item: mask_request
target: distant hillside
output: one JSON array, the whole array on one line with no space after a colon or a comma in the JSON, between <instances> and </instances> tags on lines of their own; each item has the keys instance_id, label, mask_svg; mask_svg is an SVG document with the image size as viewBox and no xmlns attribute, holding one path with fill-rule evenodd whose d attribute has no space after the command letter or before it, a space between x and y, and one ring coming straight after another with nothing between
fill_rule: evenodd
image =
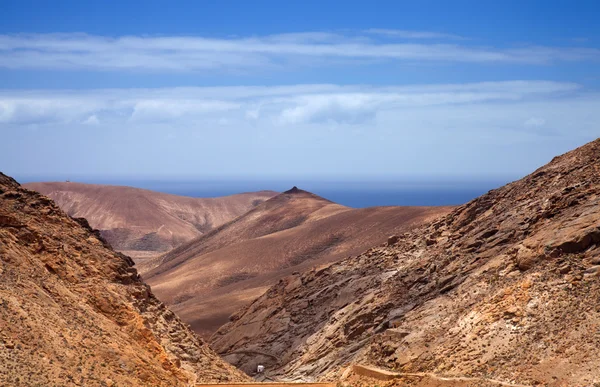
<instances>
[{"instance_id":1,"label":"distant hillside","mask_svg":"<svg viewBox=\"0 0 600 387\"><path fill-rule=\"evenodd\" d=\"M250 373L258 361L267 367L273 377L338 380L349 364L369 364L413 375L399 378L395 385L432 385L474 386L493 385L550 386L597 386L600 382L600 180L600 143L599 139L580 148L555 158L548 164L522 179L490 192L456 209L447 215L402 235L394 245L374 247L359 255L332 264L286 277L238 314L212 337L211 346L220 353L228 353L226 359ZM425 381L434 375L430 384Z\"/></svg>"},{"instance_id":2,"label":"distant hillside","mask_svg":"<svg viewBox=\"0 0 600 387\"><path fill-rule=\"evenodd\" d=\"M29 189L35 190L51 198L70 216L86 218L92 227L99 230L104 238L116 249L134 258L139 265L146 259L159 255L201 235L243 214L255 206L277 194L272 191L266 191L247 193L215 198L195 198L166 194L132 187L86 184L71 182L50 182L46 183L30 183L23 185Z\"/></svg>"},{"instance_id":3,"label":"distant hillside","mask_svg":"<svg viewBox=\"0 0 600 387\"><path fill-rule=\"evenodd\" d=\"M354 209L339 205L314 194L295 188L266 201L242 216L147 263L152 268L143 276L158 296L198 332L207 337L228 320L231 314L257 297L283 277L299 270L332 262L362 251L370 246L384 242L389 235L405 231L418 224L448 212L451 208L433 207L386 207Z\"/></svg>"},{"instance_id":4,"label":"distant hillside","mask_svg":"<svg viewBox=\"0 0 600 387\"><path fill-rule=\"evenodd\" d=\"M12 179L0 173L0 386L142 386L187 387L202 382L248 381L248 377L223 361L172 312L153 295L148 286L141 281L130 258L114 251L102 241L83 219L71 219L47 197L23 188Z\"/></svg>"}]
</instances>

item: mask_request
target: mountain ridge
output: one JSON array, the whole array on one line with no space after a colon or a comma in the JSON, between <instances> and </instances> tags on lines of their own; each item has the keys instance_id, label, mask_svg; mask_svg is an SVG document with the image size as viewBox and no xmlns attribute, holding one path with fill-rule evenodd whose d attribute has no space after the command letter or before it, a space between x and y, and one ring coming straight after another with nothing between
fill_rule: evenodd
<instances>
[{"instance_id":1,"label":"mountain ridge","mask_svg":"<svg viewBox=\"0 0 600 387\"><path fill-rule=\"evenodd\" d=\"M255 216L255 214L278 207L282 206L290 200L307 199L314 200L313 205L301 210L303 215L305 212L312 213L312 209L321 209L325 208L328 212L334 213L340 211L350 210L351 208L338 204L313 193L303 190L301 190L294 186L293 188L278 194L268 199L241 215L188 242L148 262L147 265L156 267L161 265L162 269L177 256L182 254L188 249L211 237L228 229L236 227L238 223L242 222L247 218ZM287 224L281 224L279 218L269 223L261 219L262 227L253 229L249 231L244 230L242 233L236 230L239 241L266 235L292 227L294 223L305 221L307 219L297 219ZM209 252L213 250L224 246L223 243L205 250L194 251L194 255L203 252ZM147 269L149 272L145 275L149 278L157 274L151 269ZM282 218L284 214L277 214ZM201 247L205 247L204 243Z\"/></svg>"},{"instance_id":2,"label":"mountain ridge","mask_svg":"<svg viewBox=\"0 0 600 387\"><path fill-rule=\"evenodd\" d=\"M406 229L427 219L449 211L449 207L379 207L354 209L339 205L312 193L295 188L280 194L262 203L243 215L201 237L187 243L152 261L152 267L145 271L144 277L158 295L198 332L207 337L211 334L242 306L260 295L283 276L316 265L321 265L361 251L368 246L384 241L392 233Z\"/></svg>"},{"instance_id":3,"label":"mountain ridge","mask_svg":"<svg viewBox=\"0 0 600 387\"><path fill-rule=\"evenodd\" d=\"M512 382L549 385L589 386L600 381L600 362L596 350L600 341L600 144L600 139L560 156L522 179L491 191L438 219L402 234L393 243L372 248L357 256L284 278L212 336L210 344L230 362L249 372L257 361L263 363L275 377L337 380L345 368L353 363L374 365L401 372L422 372L440 375L485 377ZM271 357L245 356L243 351L263 352Z\"/></svg>"},{"instance_id":4,"label":"mountain ridge","mask_svg":"<svg viewBox=\"0 0 600 387\"><path fill-rule=\"evenodd\" d=\"M99 229L102 234L116 250L122 251L140 263L154 256L164 253L177 246L211 230L246 212L254 206L278 193L271 191L263 191L239 194L213 198L195 198L175 195L127 186L88 184L72 182L48 182L46 183L26 183L25 187L38 191L52 198L71 216L87 218L93 228Z\"/></svg>"}]
</instances>

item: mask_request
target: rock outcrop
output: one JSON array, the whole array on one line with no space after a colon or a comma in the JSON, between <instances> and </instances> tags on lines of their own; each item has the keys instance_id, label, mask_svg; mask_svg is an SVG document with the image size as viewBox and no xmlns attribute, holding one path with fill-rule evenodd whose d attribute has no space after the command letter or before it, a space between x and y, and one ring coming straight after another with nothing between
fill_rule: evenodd
<instances>
[{"instance_id":1,"label":"rock outcrop","mask_svg":"<svg viewBox=\"0 0 600 387\"><path fill-rule=\"evenodd\" d=\"M191 386L197 382L244 381L248 377L223 361L198 337L153 295L148 286L141 281L131 259L112 250L99 234L91 229L85 220L71 218L47 197L23 188L12 179L0 173L0 386Z\"/></svg>"},{"instance_id":2,"label":"rock outcrop","mask_svg":"<svg viewBox=\"0 0 600 387\"><path fill-rule=\"evenodd\" d=\"M336 379L346 366L355 363L370 364L402 372L424 373L454 377L476 377L530 385L567 386L592 386L600 382L600 152L600 139L553 160L527 177L490 192L458 208L446 216L410 232L398 235L398 239L337 263L285 278L219 330L211 339L213 348L222 353L229 353L227 360L249 372L257 361L265 364L270 373L283 378ZM248 356L243 351L268 354L269 356Z\"/></svg>"}]
</instances>

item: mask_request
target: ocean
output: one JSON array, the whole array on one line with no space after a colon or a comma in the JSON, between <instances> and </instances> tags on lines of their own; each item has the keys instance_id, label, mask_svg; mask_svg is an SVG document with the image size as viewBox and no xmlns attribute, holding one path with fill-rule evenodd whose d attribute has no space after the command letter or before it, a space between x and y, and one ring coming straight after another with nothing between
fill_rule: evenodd
<instances>
[{"instance_id":1,"label":"ocean","mask_svg":"<svg viewBox=\"0 0 600 387\"><path fill-rule=\"evenodd\" d=\"M508 181L467 180L465 181L441 180L397 181L309 181L258 180L250 181L222 180L191 180L187 181L112 179L104 179L91 181L75 180L90 183L125 185L179 195L195 197L216 197L251 191L270 190L281 192L289 189L295 186L323 197L337 203L351 207L358 208L377 206L424 206L457 205L465 203L491 190L506 184Z\"/></svg>"}]
</instances>

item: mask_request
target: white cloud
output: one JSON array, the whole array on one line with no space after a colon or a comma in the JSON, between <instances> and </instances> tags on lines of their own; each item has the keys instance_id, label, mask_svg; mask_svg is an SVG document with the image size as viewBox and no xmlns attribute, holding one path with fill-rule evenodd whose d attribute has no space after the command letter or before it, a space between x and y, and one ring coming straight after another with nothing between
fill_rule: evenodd
<instances>
[{"instance_id":1,"label":"white cloud","mask_svg":"<svg viewBox=\"0 0 600 387\"><path fill-rule=\"evenodd\" d=\"M24 92L15 92L17 93L6 95L0 92L0 123L35 124L44 124L68 121L81 121L102 108L104 103L94 98L87 98L78 100L69 96L54 95L42 93L43 94Z\"/></svg>"},{"instance_id":2,"label":"white cloud","mask_svg":"<svg viewBox=\"0 0 600 387\"><path fill-rule=\"evenodd\" d=\"M553 156L597 137L600 120L600 93L591 92L571 83L535 81L514 81L459 84L396 86L350 85L292 85L285 86L75 90L0 90L0 126L5 152L0 152L0 162L7 170L69 173L95 171L99 173L183 175L213 174L217 176L253 176L264 173L282 176L301 174L308 176L435 174L494 175L525 173L546 162ZM39 154L45 163L30 157L32 153Z\"/></svg>"},{"instance_id":3,"label":"white cloud","mask_svg":"<svg viewBox=\"0 0 600 387\"><path fill-rule=\"evenodd\" d=\"M324 65L342 60L359 63L371 60L464 62L487 63L519 63L542 64L560 61L597 61L600 57L600 50L594 48L572 47L551 47L537 46L513 48L481 47L473 45L405 42L409 39L457 39L454 35L427 32L372 29L363 34L314 32L231 38L210 38L194 36L133 36L111 37L80 34L34 34L0 35L0 67L15 69L59 69L118 70L181 71L222 70L234 71L306 64ZM384 41L377 38L385 35Z\"/></svg>"},{"instance_id":4,"label":"white cloud","mask_svg":"<svg viewBox=\"0 0 600 387\"><path fill-rule=\"evenodd\" d=\"M164 121L171 121L179 119L183 117L200 117L207 114L223 112L240 108L239 104L235 103L217 100L191 99L183 98L185 99L146 99L135 101L125 101L123 104L132 103L133 112L129 118L134 121L149 121L153 122Z\"/></svg>"},{"instance_id":5,"label":"white cloud","mask_svg":"<svg viewBox=\"0 0 600 387\"><path fill-rule=\"evenodd\" d=\"M538 128L543 126L546 124L546 120L542 118L536 117L531 117L524 122L524 126L530 128Z\"/></svg>"},{"instance_id":6,"label":"white cloud","mask_svg":"<svg viewBox=\"0 0 600 387\"><path fill-rule=\"evenodd\" d=\"M286 108L281 112L280 117L282 123L321 122L330 122L352 124L359 124L375 117L378 110L384 108L387 103L391 102L399 96L394 94L384 95L380 94L352 93L344 94L307 95L296 97L292 107Z\"/></svg>"},{"instance_id":7,"label":"white cloud","mask_svg":"<svg viewBox=\"0 0 600 387\"><path fill-rule=\"evenodd\" d=\"M83 124L88 125L96 125L100 124L100 122L98 118L95 114L92 114L86 119L82 122Z\"/></svg>"},{"instance_id":8,"label":"white cloud","mask_svg":"<svg viewBox=\"0 0 600 387\"><path fill-rule=\"evenodd\" d=\"M374 28L365 30L366 33L373 34L384 35L392 37L396 37L406 39L466 39L458 35L443 33L427 31L415 31L405 30L387 29Z\"/></svg>"},{"instance_id":9,"label":"white cloud","mask_svg":"<svg viewBox=\"0 0 600 387\"><path fill-rule=\"evenodd\" d=\"M379 112L438 106L450 106L496 102L518 102L559 97L576 93L581 86L571 83L540 81L508 81L462 84L422 85L418 86L318 85L180 88L72 90L54 91L0 91L0 123L23 125L34 123L52 125L59 123L84 123L88 124L142 122L150 123L167 122L206 122L231 123L245 121L252 122L264 120L278 122L282 124L318 123L359 124L375 119ZM526 121L525 126L538 125L537 121Z\"/></svg>"},{"instance_id":10,"label":"white cloud","mask_svg":"<svg viewBox=\"0 0 600 387\"><path fill-rule=\"evenodd\" d=\"M258 120L260 116L260 108L254 108L252 109L248 109L245 114L245 117L250 120Z\"/></svg>"}]
</instances>

